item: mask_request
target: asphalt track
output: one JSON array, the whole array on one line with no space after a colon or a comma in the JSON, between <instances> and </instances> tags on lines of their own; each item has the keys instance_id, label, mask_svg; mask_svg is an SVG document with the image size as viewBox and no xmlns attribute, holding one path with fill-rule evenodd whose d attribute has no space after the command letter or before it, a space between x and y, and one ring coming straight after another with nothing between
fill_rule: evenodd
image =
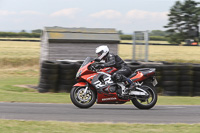
<instances>
[{"instance_id":1,"label":"asphalt track","mask_svg":"<svg viewBox=\"0 0 200 133\"><path fill-rule=\"evenodd\" d=\"M172 123L200 123L200 106L156 106L149 110L140 110L132 105L99 105L95 104L95 105L88 109L80 109L76 107L72 104L53 104L31 103L3 103L3 101L0 105L0 119L9 119L26 120L49 121L51 120L56 121L60 121L83 122L108 122L117 123L121 122L132 123L161 123L165 124Z\"/></svg>"}]
</instances>

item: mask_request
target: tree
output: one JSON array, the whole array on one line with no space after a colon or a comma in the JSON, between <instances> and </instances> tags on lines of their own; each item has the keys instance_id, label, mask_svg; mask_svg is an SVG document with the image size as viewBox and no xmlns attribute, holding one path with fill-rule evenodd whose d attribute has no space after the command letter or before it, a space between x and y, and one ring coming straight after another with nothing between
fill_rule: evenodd
<instances>
[{"instance_id":1,"label":"tree","mask_svg":"<svg viewBox=\"0 0 200 133\"><path fill-rule=\"evenodd\" d=\"M183 2L177 1L174 6L170 9L170 13L168 14L169 18L169 23L165 26L163 27L168 28L167 32L169 33L168 38L169 42L172 43L177 43L179 44L187 39L193 39L195 40L198 35L198 27L200 20L200 8L199 6L200 2L196 2L193 0L186 0Z\"/></svg>"},{"instance_id":2,"label":"tree","mask_svg":"<svg viewBox=\"0 0 200 133\"><path fill-rule=\"evenodd\" d=\"M166 36L167 34L167 32L159 30L153 30L150 32L150 36Z\"/></svg>"},{"instance_id":3,"label":"tree","mask_svg":"<svg viewBox=\"0 0 200 133\"><path fill-rule=\"evenodd\" d=\"M32 33L42 33L42 30L40 29L35 29L37 30L32 30Z\"/></svg>"},{"instance_id":4,"label":"tree","mask_svg":"<svg viewBox=\"0 0 200 133\"><path fill-rule=\"evenodd\" d=\"M119 30L118 33L119 35L123 35L123 34L122 30Z\"/></svg>"},{"instance_id":5,"label":"tree","mask_svg":"<svg viewBox=\"0 0 200 133\"><path fill-rule=\"evenodd\" d=\"M24 30L19 31L22 33L26 33L26 31Z\"/></svg>"}]
</instances>

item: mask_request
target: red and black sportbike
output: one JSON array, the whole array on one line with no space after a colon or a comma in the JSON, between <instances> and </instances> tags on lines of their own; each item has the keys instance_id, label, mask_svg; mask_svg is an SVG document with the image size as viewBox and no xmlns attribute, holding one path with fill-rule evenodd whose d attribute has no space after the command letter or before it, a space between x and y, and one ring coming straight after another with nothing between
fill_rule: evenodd
<instances>
[{"instance_id":1,"label":"red and black sportbike","mask_svg":"<svg viewBox=\"0 0 200 133\"><path fill-rule=\"evenodd\" d=\"M156 104L157 100L157 93L155 89L155 85L157 84L157 81L155 77L155 68L148 68L138 69L129 77L133 83L134 81L136 87L131 88L125 86L127 85L123 82L119 83L114 83L111 77L111 74L116 71L117 71L117 69L113 67L109 67L102 69L96 69L95 66L96 61L94 58L88 57L87 57L78 71L76 77L78 83L74 85L72 89L70 94L71 100L75 106L79 107L80 108L88 108L92 106L95 102L96 100L97 104L122 104L127 102L131 100L134 105L138 108L141 109L150 109Z\"/></svg>"}]
</instances>

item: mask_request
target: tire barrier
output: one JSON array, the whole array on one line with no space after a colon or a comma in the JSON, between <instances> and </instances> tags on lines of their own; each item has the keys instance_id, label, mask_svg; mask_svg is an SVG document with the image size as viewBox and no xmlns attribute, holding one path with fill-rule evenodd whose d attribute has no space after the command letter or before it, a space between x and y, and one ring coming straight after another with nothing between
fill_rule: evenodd
<instances>
[{"instance_id":1,"label":"tire barrier","mask_svg":"<svg viewBox=\"0 0 200 133\"><path fill-rule=\"evenodd\" d=\"M157 92L163 95L170 96L200 96L200 64L180 64L174 63L164 62L157 64L143 64L139 62L129 62L128 65L131 69L133 72L137 69L142 68L156 68L156 77L158 81L157 88ZM41 64L41 68L40 81L38 87L38 91L42 93L47 92L70 92L72 87L76 83L75 76L78 70L82 64L83 63L82 61L74 62L63 61L59 62L45 61Z\"/></svg>"},{"instance_id":2,"label":"tire barrier","mask_svg":"<svg viewBox=\"0 0 200 133\"><path fill-rule=\"evenodd\" d=\"M58 88L59 92L67 92L69 93L71 91L72 87L75 83L76 67L75 63L64 61L63 61L59 63L59 73L58 84Z\"/></svg>"},{"instance_id":3,"label":"tire barrier","mask_svg":"<svg viewBox=\"0 0 200 133\"><path fill-rule=\"evenodd\" d=\"M51 92L56 92L57 90L58 68L58 64L56 62L48 61L43 61L41 65L40 72L40 77L39 81L38 90L40 93Z\"/></svg>"},{"instance_id":4,"label":"tire barrier","mask_svg":"<svg viewBox=\"0 0 200 133\"><path fill-rule=\"evenodd\" d=\"M180 64L179 70L180 74L178 75L180 75L179 82L179 95L182 96L192 96L193 94L192 95L193 87L193 69L192 65L186 65L188 64L184 65L185 64L181 65Z\"/></svg>"},{"instance_id":5,"label":"tire barrier","mask_svg":"<svg viewBox=\"0 0 200 133\"><path fill-rule=\"evenodd\" d=\"M193 73L194 79L193 77L194 85L193 92L193 96L200 96L200 64L196 65L194 65L193 68Z\"/></svg>"},{"instance_id":6,"label":"tire barrier","mask_svg":"<svg viewBox=\"0 0 200 133\"><path fill-rule=\"evenodd\" d=\"M162 68L162 75L161 79L162 87L163 89L162 94L166 96L174 96L178 95L179 84L178 79L179 79L179 75L178 66L176 65L163 65Z\"/></svg>"}]
</instances>

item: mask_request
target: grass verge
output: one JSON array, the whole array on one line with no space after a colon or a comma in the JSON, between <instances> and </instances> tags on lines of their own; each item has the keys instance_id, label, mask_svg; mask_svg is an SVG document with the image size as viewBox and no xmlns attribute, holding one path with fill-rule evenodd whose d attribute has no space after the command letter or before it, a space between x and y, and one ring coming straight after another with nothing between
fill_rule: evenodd
<instances>
[{"instance_id":1,"label":"grass verge","mask_svg":"<svg viewBox=\"0 0 200 133\"><path fill-rule=\"evenodd\" d=\"M129 133L133 132L142 133L147 133L151 132L160 133L180 133L178 132L187 133L198 133L200 130L200 124L166 124L168 125L160 124L137 124L117 123L116 124L110 123L81 123L67 122L47 121L30 121L10 120L0 120L0 125L1 123L0 130L3 133L9 132L12 133L41 133L68 133L66 132L75 133L104 133L102 132L109 133Z\"/></svg>"}]
</instances>

